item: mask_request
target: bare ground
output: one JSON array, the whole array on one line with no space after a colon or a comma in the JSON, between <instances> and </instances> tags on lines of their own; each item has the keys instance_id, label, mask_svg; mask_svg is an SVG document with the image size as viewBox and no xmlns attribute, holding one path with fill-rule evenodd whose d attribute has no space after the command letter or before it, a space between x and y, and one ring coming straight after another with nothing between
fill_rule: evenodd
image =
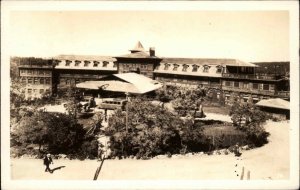
<instances>
[{"instance_id":1,"label":"bare ground","mask_svg":"<svg viewBox=\"0 0 300 190\"><path fill-rule=\"evenodd\" d=\"M269 143L262 147L242 152L242 157L236 157L232 154L228 155L197 155L180 156L169 158L162 158L147 160L135 160L131 159L117 160L106 160L99 175L98 180L109 179L107 180L145 179L149 180L156 179L223 179L240 179L242 172L244 166L244 179L246 179L248 171L250 172L250 179L289 179L289 122L269 122L266 125L266 130L270 132ZM45 170L42 160L25 158L20 159L11 159L11 175L12 179L35 179L88 180L92 180L95 172L100 163L95 160L85 160L85 161L61 159L55 160L53 165L51 165L51 169L65 166L55 170L52 174L43 171Z\"/></svg>"}]
</instances>

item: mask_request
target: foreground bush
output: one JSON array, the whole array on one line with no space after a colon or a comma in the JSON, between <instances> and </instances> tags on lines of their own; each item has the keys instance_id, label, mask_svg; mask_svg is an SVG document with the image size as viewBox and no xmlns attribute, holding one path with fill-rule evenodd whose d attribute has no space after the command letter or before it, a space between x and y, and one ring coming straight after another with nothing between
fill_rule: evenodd
<instances>
[{"instance_id":1,"label":"foreground bush","mask_svg":"<svg viewBox=\"0 0 300 190\"><path fill-rule=\"evenodd\" d=\"M24 154L39 154L41 155L47 152L54 154L64 154L75 155L75 157L93 157L97 156L98 148L98 144L95 143L95 136L85 136L86 132L81 124L78 124L76 119L72 116L58 113L50 113L39 111L25 111L24 113L18 122L11 130L11 145L15 150L14 154L17 156ZM32 144L36 145L33 149L31 146Z\"/></svg>"}]
</instances>

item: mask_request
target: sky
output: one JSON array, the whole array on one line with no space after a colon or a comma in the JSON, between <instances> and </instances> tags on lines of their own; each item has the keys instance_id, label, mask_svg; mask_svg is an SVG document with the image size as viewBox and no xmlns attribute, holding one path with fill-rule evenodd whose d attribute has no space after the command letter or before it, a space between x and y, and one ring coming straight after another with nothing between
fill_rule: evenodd
<instances>
[{"instance_id":1,"label":"sky","mask_svg":"<svg viewBox=\"0 0 300 190\"><path fill-rule=\"evenodd\" d=\"M63 54L95 55L116 56L127 54L129 49L133 48L139 40L147 51L151 47L155 47L156 55L162 57L213 58L235 58L250 62L277 61L289 61L289 11L106 11L101 11L11 11L9 19L9 48L12 56L24 56L47 57Z\"/></svg>"}]
</instances>

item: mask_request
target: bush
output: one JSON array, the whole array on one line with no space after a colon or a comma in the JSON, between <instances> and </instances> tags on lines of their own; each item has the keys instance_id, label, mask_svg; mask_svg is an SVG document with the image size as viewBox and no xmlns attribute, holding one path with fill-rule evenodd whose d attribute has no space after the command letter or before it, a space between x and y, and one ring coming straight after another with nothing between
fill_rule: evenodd
<instances>
[{"instance_id":1,"label":"bush","mask_svg":"<svg viewBox=\"0 0 300 190\"><path fill-rule=\"evenodd\" d=\"M257 147L261 146L266 143L268 143L267 138L269 135L269 133L265 131L264 127L261 125L269 118L268 115L258 109L250 103L242 103L235 101L232 106L230 113L233 124L236 128L246 133L246 137L250 144L251 144Z\"/></svg>"},{"instance_id":2,"label":"bush","mask_svg":"<svg viewBox=\"0 0 300 190\"><path fill-rule=\"evenodd\" d=\"M16 154L19 156L23 154L27 154L42 155L46 152L49 152L53 154L70 154L87 157L97 157L97 152L96 150L99 145L95 145L95 136L89 136L87 139L85 136L86 131L84 130L82 125L77 123L77 121L72 116L58 113L50 113L39 111L34 111L31 113L29 112L23 116L11 131L11 146L19 150ZM33 143L35 146L33 147Z\"/></svg>"},{"instance_id":3,"label":"bush","mask_svg":"<svg viewBox=\"0 0 300 190\"><path fill-rule=\"evenodd\" d=\"M168 152L172 154L176 154L179 153L183 146L181 139L185 127L190 127L191 123L182 120L176 115L158 106L153 105L153 104L136 99L129 103L128 104L128 121L127 132L126 129L126 114L118 111L111 117L109 122L110 124L106 129L106 134L110 134L110 148L112 152L112 157L135 156L138 158L145 159L161 154L165 154Z\"/></svg>"}]
</instances>

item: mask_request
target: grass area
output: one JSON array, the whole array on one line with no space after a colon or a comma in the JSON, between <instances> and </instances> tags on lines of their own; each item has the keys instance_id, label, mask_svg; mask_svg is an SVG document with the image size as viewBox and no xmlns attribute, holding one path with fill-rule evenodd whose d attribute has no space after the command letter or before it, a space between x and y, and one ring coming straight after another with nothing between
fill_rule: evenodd
<instances>
[{"instance_id":1,"label":"grass area","mask_svg":"<svg viewBox=\"0 0 300 190\"><path fill-rule=\"evenodd\" d=\"M204 105L203 109L204 113L212 113L225 115L229 115L230 109L230 107L226 105L224 106L216 106L208 105Z\"/></svg>"}]
</instances>

